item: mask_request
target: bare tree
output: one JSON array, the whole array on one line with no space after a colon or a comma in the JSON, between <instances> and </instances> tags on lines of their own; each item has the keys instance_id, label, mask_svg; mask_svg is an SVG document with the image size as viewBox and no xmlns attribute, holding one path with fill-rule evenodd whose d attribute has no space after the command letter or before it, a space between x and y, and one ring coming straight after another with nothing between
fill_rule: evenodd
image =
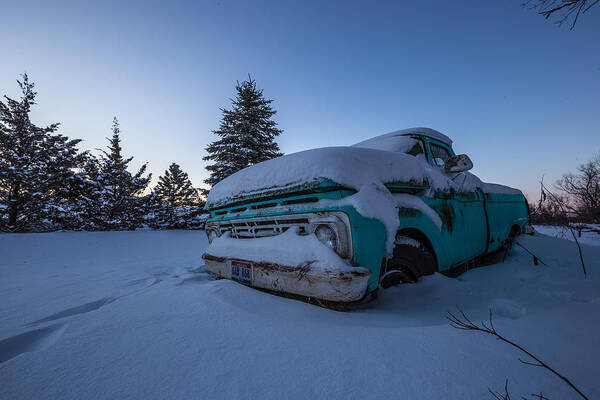
<instances>
[{"instance_id":1,"label":"bare tree","mask_svg":"<svg viewBox=\"0 0 600 400\"><path fill-rule=\"evenodd\" d=\"M532 207L532 220L539 223L556 225L562 227L569 232L577 246L580 260L584 274L586 274L586 269L579 240L582 230L594 232L598 230L583 223L600 223L600 154L587 163L579 165L575 174L571 173L566 174L553 185L557 191L550 190L543 182L543 176L540 182L541 188L540 200L536 206Z\"/></svg>"},{"instance_id":2,"label":"bare tree","mask_svg":"<svg viewBox=\"0 0 600 400\"><path fill-rule=\"evenodd\" d=\"M526 0L523 4L523 6L536 11L547 19L554 17L558 17L557 22L560 25L572 19L571 30L574 28L581 14L586 12L595 5L599 3L600 0Z\"/></svg>"},{"instance_id":3,"label":"bare tree","mask_svg":"<svg viewBox=\"0 0 600 400\"><path fill-rule=\"evenodd\" d=\"M569 211L583 221L594 223L600 223L600 154L588 163L577 166L578 173L574 174L570 173L565 175L555 183L556 188L567 194L570 198Z\"/></svg>"},{"instance_id":4,"label":"bare tree","mask_svg":"<svg viewBox=\"0 0 600 400\"><path fill-rule=\"evenodd\" d=\"M543 368L547 370L557 377L561 379L583 399L588 400L588 397L579 389L566 377L558 372L536 356L515 342L505 337L496 330L493 321L492 310L489 311L489 322L482 321L479 326L471 320L457 304L457 309L460 315L456 315L448 311L446 317L449 320L452 327L460 330L482 332L493 336L498 340L508 344L517 349L529 357L533 361L529 361L519 358L519 361L524 364ZM510 396L508 392L508 381L506 381L504 395L492 391L488 389L492 395L498 399L503 399L510 400ZM541 393L539 395L535 394L531 395L540 399L545 399Z\"/></svg>"},{"instance_id":5,"label":"bare tree","mask_svg":"<svg viewBox=\"0 0 600 400\"><path fill-rule=\"evenodd\" d=\"M537 203L529 205L530 209L531 224L550 225L565 225L569 223L568 213L562 211L569 202L566 195L560 195L554 192L554 196L548 196L544 190L543 177L539 184L541 184L540 197Z\"/></svg>"},{"instance_id":6,"label":"bare tree","mask_svg":"<svg viewBox=\"0 0 600 400\"><path fill-rule=\"evenodd\" d=\"M581 246L578 239L578 235L575 234L575 227L569 223L569 213L572 209L565 197L561 197L549 190L544 184L543 179L540 181L541 187L541 191L540 206L545 201L549 201L553 203L555 208L557 206L559 214L557 215L558 225L569 230L575 243L576 243L578 250L578 254L584 275L587 275L584 259L583 258Z\"/></svg>"}]
</instances>

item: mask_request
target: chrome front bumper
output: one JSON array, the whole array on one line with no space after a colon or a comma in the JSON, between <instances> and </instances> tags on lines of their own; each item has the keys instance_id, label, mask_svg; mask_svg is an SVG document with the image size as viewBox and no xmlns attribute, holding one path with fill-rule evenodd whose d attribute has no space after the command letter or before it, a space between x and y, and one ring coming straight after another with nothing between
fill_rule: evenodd
<instances>
[{"instance_id":1,"label":"chrome front bumper","mask_svg":"<svg viewBox=\"0 0 600 400\"><path fill-rule=\"evenodd\" d=\"M365 295L371 273L367 268L356 267L351 270L333 270L312 269L310 262L300 266L285 266L271 263L236 260L252 264L252 277L250 286L276 291L336 302L350 302L360 300ZM231 272L231 259L219 257L206 253L203 256L207 270L223 278L232 279Z\"/></svg>"}]
</instances>

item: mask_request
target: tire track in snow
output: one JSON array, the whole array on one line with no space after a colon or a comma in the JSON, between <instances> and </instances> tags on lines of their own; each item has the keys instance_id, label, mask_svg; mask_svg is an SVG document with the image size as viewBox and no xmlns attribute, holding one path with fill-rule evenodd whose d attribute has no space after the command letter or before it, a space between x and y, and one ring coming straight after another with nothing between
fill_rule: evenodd
<instances>
[{"instance_id":1,"label":"tire track in snow","mask_svg":"<svg viewBox=\"0 0 600 400\"><path fill-rule=\"evenodd\" d=\"M76 315L90 312L98 309L107 304L114 302L118 298L112 298L108 297L102 299L87 303L78 306L72 307L33 322L29 325L57 320L60 319Z\"/></svg>"},{"instance_id":2,"label":"tire track in snow","mask_svg":"<svg viewBox=\"0 0 600 400\"><path fill-rule=\"evenodd\" d=\"M50 346L56 342L64 332L66 325L62 324L55 324L49 326L29 331L1 340L0 341L0 364L1 364L23 353L42 350Z\"/></svg>"},{"instance_id":3,"label":"tire track in snow","mask_svg":"<svg viewBox=\"0 0 600 400\"><path fill-rule=\"evenodd\" d=\"M32 330L0 340L0 364L1 364L26 352L30 352L39 351L48 348L59 340L66 328L66 324L60 323L55 324ZM154 278L148 285L141 289L127 294L115 297L107 297L77 306L68 308L38 320L31 322L27 326L54 321L61 319L91 312L99 309L108 304L112 303L121 298L138 293L162 282L162 279Z\"/></svg>"},{"instance_id":4,"label":"tire track in snow","mask_svg":"<svg viewBox=\"0 0 600 400\"><path fill-rule=\"evenodd\" d=\"M80 305L68 308L38 320L29 323L28 326L34 325L40 323L48 322L94 311L99 309L122 298L142 292L164 281L159 276L167 275L168 274L154 274L154 278L145 286L139 289L123 295L112 297L107 297ZM205 281L210 279L203 266L195 268L189 268L185 278L180 281L177 285L187 284L188 283ZM128 286L135 285L148 280L144 278L131 281Z\"/></svg>"}]
</instances>

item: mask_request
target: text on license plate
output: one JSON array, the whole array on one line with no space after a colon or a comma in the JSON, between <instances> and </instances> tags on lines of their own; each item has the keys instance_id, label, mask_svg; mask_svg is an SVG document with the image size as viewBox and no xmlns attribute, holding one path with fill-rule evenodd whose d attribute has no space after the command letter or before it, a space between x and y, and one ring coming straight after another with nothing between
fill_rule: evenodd
<instances>
[{"instance_id":1,"label":"text on license plate","mask_svg":"<svg viewBox=\"0 0 600 400\"><path fill-rule=\"evenodd\" d=\"M232 260L231 263L231 279L244 284L251 285L252 281L252 263L242 261Z\"/></svg>"}]
</instances>

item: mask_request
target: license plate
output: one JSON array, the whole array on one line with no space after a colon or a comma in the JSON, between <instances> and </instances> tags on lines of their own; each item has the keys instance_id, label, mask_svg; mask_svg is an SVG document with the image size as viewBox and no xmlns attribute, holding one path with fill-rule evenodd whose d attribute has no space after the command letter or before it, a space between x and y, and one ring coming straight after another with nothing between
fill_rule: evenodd
<instances>
[{"instance_id":1,"label":"license plate","mask_svg":"<svg viewBox=\"0 0 600 400\"><path fill-rule=\"evenodd\" d=\"M231 279L235 281L239 282L243 284L250 285L252 284L252 263L242 261L232 260L231 263Z\"/></svg>"}]
</instances>

